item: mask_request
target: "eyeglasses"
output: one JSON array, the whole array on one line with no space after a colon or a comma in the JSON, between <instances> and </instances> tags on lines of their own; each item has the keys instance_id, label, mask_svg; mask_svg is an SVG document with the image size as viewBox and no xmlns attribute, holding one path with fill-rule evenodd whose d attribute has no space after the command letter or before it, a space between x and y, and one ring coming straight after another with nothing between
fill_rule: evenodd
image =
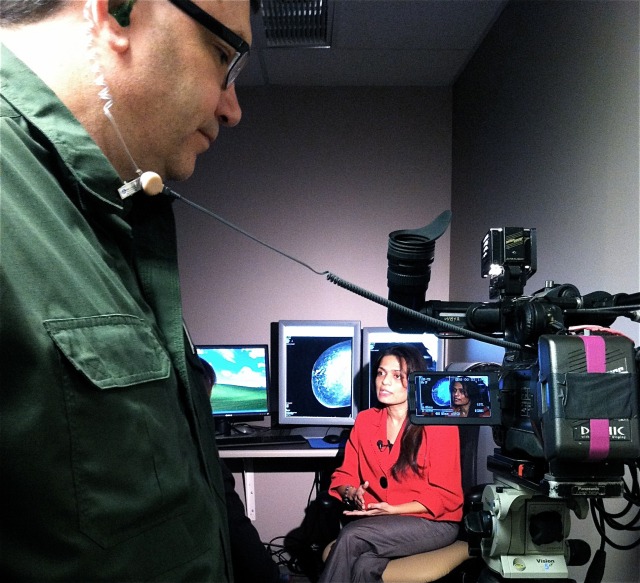
<instances>
[{"instance_id":1,"label":"eyeglasses","mask_svg":"<svg viewBox=\"0 0 640 583\"><path fill-rule=\"evenodd\" d=\"M250 53L250 46L245 40L198 6L190 0L168 0L173 4L205 28L218 37L235 50L235 54L229 63L225 80L222 89L226 89L232 85L248 61Z\"/></svg>"}]
</instances>

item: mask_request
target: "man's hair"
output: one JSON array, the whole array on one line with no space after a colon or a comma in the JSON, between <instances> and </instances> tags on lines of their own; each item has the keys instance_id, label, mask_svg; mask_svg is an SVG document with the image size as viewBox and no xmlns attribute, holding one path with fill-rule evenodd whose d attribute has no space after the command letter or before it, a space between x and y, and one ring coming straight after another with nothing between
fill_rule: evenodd
<instances>
[{"instance_id":1,"label":"man's hair","mask_svg":"<svg viewBox=\"0 0 640 583\"><path fill-rule=\"evenodd\" d=\"M66 0L0 0L0 25L30 24L43 19L55 13L65 4Z\"/></svg>"},{"instance_id":2,"label":"man's hair","mask_svg":"<svg viewBox=\"0 0 640 583\"><path fill-rule=\"evenodd\" d=\"M66 0L0 0L0 26L6 26L22 24L28 24L36 22L54 14L68 1ZM260 8L261 0L250 0L251 11L256 14Z\"/></svg>"}]
</instances>

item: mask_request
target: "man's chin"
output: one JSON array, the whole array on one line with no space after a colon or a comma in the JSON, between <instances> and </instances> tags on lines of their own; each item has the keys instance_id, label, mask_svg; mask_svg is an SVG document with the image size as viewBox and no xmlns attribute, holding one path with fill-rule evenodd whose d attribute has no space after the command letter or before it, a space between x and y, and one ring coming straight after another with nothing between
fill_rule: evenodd
<instances>
[{"instance_id":1,"label":"man's chin","mask_svg":"<svg viewBox=\"0 0 640 583\"><path fill-rule=\"evenodd\" d=\"M181 163L170 166L167 169L166 176L166 180L175 181L182 181L186 180L192 176L195 170L195 164L196 160L194 159L190 161L181 161Z\"/></svg>"}]
</instances>

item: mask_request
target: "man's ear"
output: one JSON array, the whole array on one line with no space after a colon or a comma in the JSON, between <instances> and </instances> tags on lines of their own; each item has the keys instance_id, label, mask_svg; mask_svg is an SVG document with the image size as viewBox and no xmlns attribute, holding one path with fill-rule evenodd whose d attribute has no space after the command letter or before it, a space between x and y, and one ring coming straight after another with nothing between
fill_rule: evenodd
<instances>
[{"instance_id":1,"label":"man's ear","mask_svg":"<svg viewBox=\"0 0 640 583\"><path fill-rule=\"evenodd\" d=\"M129 47L129 32L127 28L130 23L130 16L135 0L87 0L85 7L85 17L90 20L94 34L107 38L110 48L117 52L123 52Z\"/></svg>"}]
</instances>

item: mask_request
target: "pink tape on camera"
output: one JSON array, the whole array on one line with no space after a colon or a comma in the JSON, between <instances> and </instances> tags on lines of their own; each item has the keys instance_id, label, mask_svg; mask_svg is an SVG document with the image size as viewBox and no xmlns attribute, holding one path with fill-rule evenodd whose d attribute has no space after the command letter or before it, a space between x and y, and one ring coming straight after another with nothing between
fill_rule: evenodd
<instances>
[{"instance_id":1,"label":"pink tape on camera","mask_svg":"<svg viewBox=\"0 0 640 583\"><path fill-rule=\"evenodd\" d=\"M608 457L610 449L609 424L609 419L590 419L590 435L589 460L599 460ZM585 346L586 364L588 373L606 373L606 362L605 339L600 336L580 336Z\"/></svg>"}]
</instances>

